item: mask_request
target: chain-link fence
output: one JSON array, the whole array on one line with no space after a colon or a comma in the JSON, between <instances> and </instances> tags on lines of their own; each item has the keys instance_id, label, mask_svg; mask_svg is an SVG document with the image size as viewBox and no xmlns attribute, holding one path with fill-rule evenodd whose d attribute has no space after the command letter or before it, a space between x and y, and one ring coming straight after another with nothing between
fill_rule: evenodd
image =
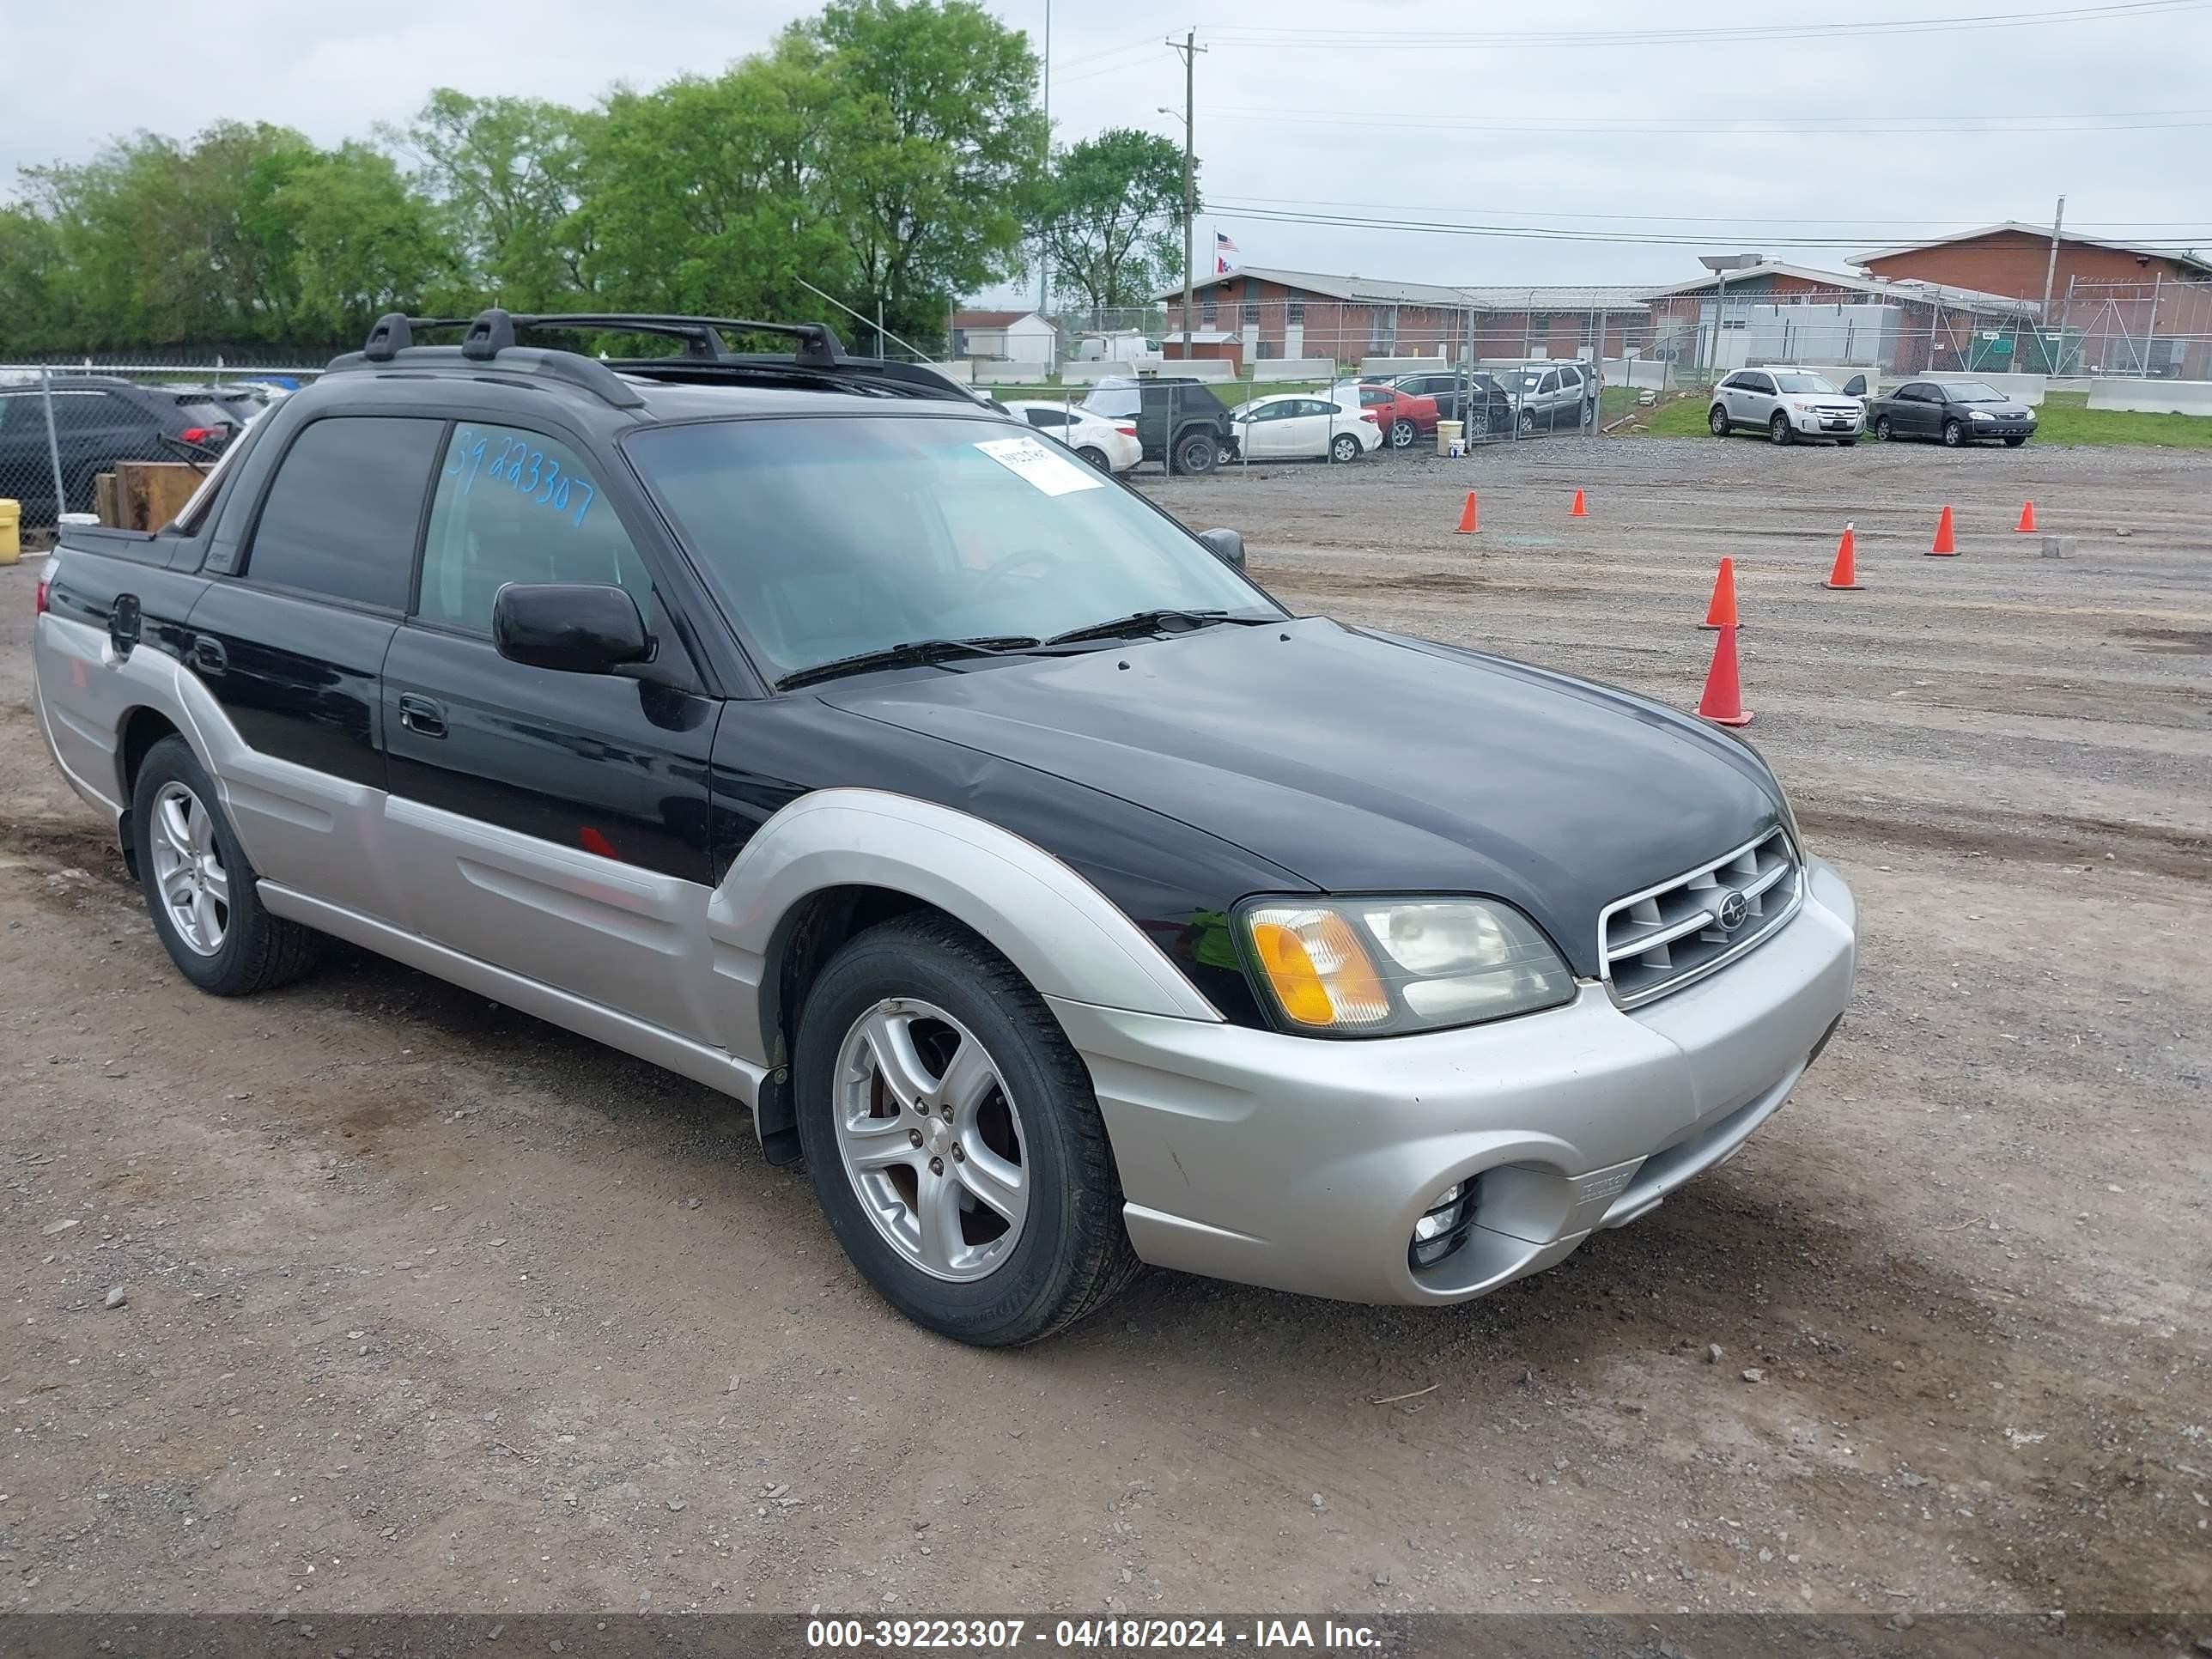
<instances>
[{"instance_id":1,"label":"chain-link fence","mask_svg":"<svg viewBox=\"0 0 2212 1659\"><path fill-rule=\"evenodd\" d=\"M0 364L0 498L17 501L26 530L51 529L63 514L99 511L101 477L112 475L119 463L155 460L204 469L267 405L323 372L320 365L239 365L212 357L200 361L106 362L82 358L65 363Z\"/></svg>"}]
</instances>

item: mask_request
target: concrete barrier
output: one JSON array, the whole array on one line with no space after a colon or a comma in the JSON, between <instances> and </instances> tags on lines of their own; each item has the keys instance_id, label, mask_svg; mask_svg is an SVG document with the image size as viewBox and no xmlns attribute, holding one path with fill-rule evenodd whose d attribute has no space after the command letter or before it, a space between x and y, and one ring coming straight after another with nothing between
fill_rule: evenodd
<instances>
[{"instance_id":1,"label":"concrete barrier","mask_svg":"<svg viewBox=\"0 0 2212 1659\"><path fill-rule=\"evenodd\" d=\"M1663 391L1670 389L1674 384L1671 364L1662 359L1607 360L1602 366L1603 382L1607 385Z\"/></svg>"},{"instance_id":2,"label":"concrete barrier","mask_svg":"<svg viewBox=\"0 0 2212 1659\"><path fill-rule=\"evenodd\" d=\"M970 358L952 361L931 362L926 365L959 384L974 385L975 362Z\"/></svg>"},{"instance_id":3,"label":"concrete barrier","mask_svg":"<svg viewBox=\"0 0 2212 1659\"><path fill-rule=\"evenodd\" d=\"M2106 377L2092 380L2087 404L2090 409L2118 411L2178 413L2197 416L2212 416L2212 381L2170 380Z\"/></svg>"},{"instance_id":4,"label":"concrete barrier","mask_svg":"<svg viewBox=\"0 0 2212 1659\"><path fill-rule=\"evenodd\" d=\"M1165 369L1164 360L1158 358L1149 358L1139 361L1122 360L1083 360L1063 362L1059 376L1064 384L1089 386L1105 377L1162 372Z\"/></svg>"},{"instance_id":5,"label":"concrete barrier","mask_svg":"<svg viewBox=\"0 0 2212 1659\"><path fill-rule=\"evenodd\" d=\"M1256 359L1248 366L1252 378L1258 381L1328 381L1337 378L1337 366L1332 360L1309 358Z\"/></svg>"},{"instance_id":6,"label":"concrete barrier","mask_svg":"<svg viewBox=\"0 0 2212 1659\"><path fill-rule=\"evenodd\" d=\"M1006 385L1035 385L1045 383L1051 374L1050 366L1042 362L974 360L973 384L988 386Z\"/></svg>"}]
</instances>

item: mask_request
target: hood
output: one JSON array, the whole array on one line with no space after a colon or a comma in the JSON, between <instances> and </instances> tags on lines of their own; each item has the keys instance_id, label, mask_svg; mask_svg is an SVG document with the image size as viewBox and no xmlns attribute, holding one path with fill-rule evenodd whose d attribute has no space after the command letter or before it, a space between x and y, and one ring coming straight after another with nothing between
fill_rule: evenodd
<instances>
[{"instance_id":1,"label":"hood","mask_svg":"<svg viewBox=\"0 0 2212 1659\"><path fill-rule=\"evenodd\" d=\"M1605 904L1733 849L1779 819L1779 795L1759 757L1737 740L1639 697L1498 658L1354 629L1317 617L1266 627L1220 626L1064 657L1014 658L823 687L818 696L837 708L973 748L1135 803L1235 844L1329 892L1475 894L1504 898L1545 927L1579 974L1595 972L1597 915Z\"/></svg>"}]
</instances>

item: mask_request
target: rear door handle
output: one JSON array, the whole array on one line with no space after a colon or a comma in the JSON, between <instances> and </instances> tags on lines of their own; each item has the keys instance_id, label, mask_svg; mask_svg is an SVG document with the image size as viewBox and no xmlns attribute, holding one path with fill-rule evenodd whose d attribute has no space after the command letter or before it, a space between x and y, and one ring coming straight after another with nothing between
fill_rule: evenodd
<instances>
[{"instance_id":1,"label":"rear door handle","mask_svg":"<svg viewBox=\"0 0 2212 1659\"><path fill-rule=\"evenodd\" d=\"M228 664L227 651L219 640L211 636L203 635L194 639L191 652L192 665L205 674L219 675L226 671Z\"/></svg>"},{"instance_id":2,"label":"rear door handle","mask_svg":"<svg viewBox=\"0 0 2212 1659\"><path fill-rule=\"evenodd\" d=\"M448 732L444 711L439 704L428 698L410 694L404 694L398 700L398 714L402 725L411 732L426 738L442 738Z\"/></svg>"}]
</instances>

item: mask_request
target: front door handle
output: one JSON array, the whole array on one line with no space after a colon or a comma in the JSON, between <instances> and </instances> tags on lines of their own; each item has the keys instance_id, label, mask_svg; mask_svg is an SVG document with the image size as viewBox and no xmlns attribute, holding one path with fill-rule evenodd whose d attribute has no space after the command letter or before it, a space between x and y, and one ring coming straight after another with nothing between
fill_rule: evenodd
<instances>
[{"instance_id":1,"label":"front door handle","mask_svg":"<svg viewBox=\"0 0 2212 1659\"><path fill-rule=\"evenodd\" d=\"M443 708L433 700L416 695L404 694L397 700L400 723L410 731L425 738L441 738L447 734L447 726Z\"/></svg>"},{"instance_id":2,"label":"front door handle","mask_svg":"<svg viewBox=\"0 0 2212 1659\"><path fill-rule=\"evenodd\" d=\"M195 637L191 650L191 665L203 673L210 676L222 674L228 667L227 651L219 639L206 635Z\"/></svg>"}]
</instances>

